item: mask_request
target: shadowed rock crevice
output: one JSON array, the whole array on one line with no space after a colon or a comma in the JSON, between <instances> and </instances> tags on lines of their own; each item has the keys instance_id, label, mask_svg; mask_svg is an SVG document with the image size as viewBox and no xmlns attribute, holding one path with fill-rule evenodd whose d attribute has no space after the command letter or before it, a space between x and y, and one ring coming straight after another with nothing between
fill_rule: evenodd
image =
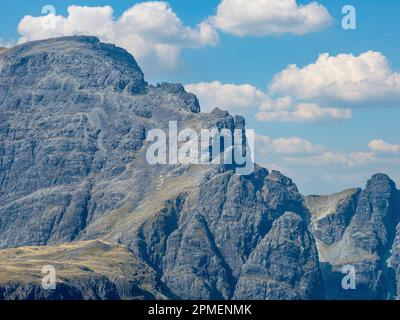
<instances>
[{"instance_id":1,"label":"shadowed rock crevice","mask_svg":"<svg viewBox=\"0 0 400 320\"><path fill-rule=\"evenodd\" d=\"M138 237L141 244L139 249L140 255L145 261L161 274L163 271L163 261L162 261L166 251L168 238L179 226L178 222L181 209L185 199L185 195L180 195L173 201L167 201L165 208L162 209L159 214L145 222L139 229Z\"/></svg>"},{"instance_id":2,"label":"shadowed rock crevice","mask_svg":"<svg viewBox=\"0 0 400 320\"><path fill-rule=\"evenodd\" d=\"M321 272L319 268L318 255L312 235L307 231L307 227L301 217L295 213L287 212L274 222L271 230L262 240L253 252L245 264L235 291L234 299L263 299L324 299L324 289Z\"/></svg>"}]
</instances>

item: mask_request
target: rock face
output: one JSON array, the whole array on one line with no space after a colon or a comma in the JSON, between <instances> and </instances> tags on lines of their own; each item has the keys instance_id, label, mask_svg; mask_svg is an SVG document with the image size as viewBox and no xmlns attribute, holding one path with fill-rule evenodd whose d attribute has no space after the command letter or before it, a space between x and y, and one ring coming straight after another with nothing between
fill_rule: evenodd
<instances>
[{"instance_id":1,"label":"rock face","mask_svg":"<svg viewBox=\"0 0 400 320\"><path fill-rule=\"evenodd\" d=\"M312 231L315 237L322 243L326 245L330 245L340 240L349 224L356 209L358 197L361 190L359 189L351 189L343 192L328 196L311 196L305 197L306 206L310 209L311 213L312 221L311 220Z\"/></svg>"},{"instance_id":2,"label":"rock face","mask_svg":"<svg viewBox=\"0 0 400 320\"><path fill-rule=\"evenodd\" d=\"M322 299L324 296L322 277L318 261L318 255L313 238L307 227L301 217L291 212L287 212L276 220L268 234L263 238L244 265L235 293L235 298L243 300L250 299L272 299L276 300L285 299Z\"/></svg>"},{"instance_id":3,"label":"rock face","mask_svg":"<svg viewBox=\"0 0 400 320\"><path fill-rule=\"evenodd\" d=\"M397 283L397 299L399 299L400 295L400 224L398 224L397 227L396 237L392 247L392 255L389 261L389 266L392 267L395 273L395 279L396 279L395 283ZM400 199L400 196L398 196L398 199Z\"/></svg>"},{"instance_id":4,"label":"rock face","mask_svg":"<svg viewBox=\"0 0 400 320\"><path fill-rule=\"evenodd\" d=\"M134 58L124 50L101 42L92 37L67 37L24 44L0 53L0 249L0 299L74 299L147 299L162 298L193 299L316 299L345 297L332 289L340 285L337 269L351 260L355 263L361 279L358 297L395 298L395 278L399 276L399 232L394 231L398 220L398 192L390 179L382 175L374 176L364 191L354 190L327 197L302 197L292 180L275 171L271 172L256 165L253 174L246 176L236 175L234 165L150 165L146 159L148 131L155 128L168 132L169 121L177 121L179 129L189 127L197 130L211 128L235 130L245 128L244 119L217 108L210 113L201 113L198 99L178 84L148 85ZM46 291L40 285L41 267L46 264L54 265L59 275L56 290Z\"/></svg>"},{"instance_id":5,"label":"rock face","mask_svg":"<svg viewBox=\"0 0 400 320\"><path fill-rule=\"evenodd\" d=\"M145 167L139 172L126 168L131 166L138 150L142 147L148 127L164 127L168 114L177 120L185 114L187 118L198 110L198 102L194 96L185 92L180 85L147 86L142 73L132 56L125 51L114 46L100 43L97 39L89 37L73 37L31 43L8 50L5 54L0 56L1 65L0 100L1 109L0 118L0 154L1 158L0 183L0 247L53 244L74 240L89 223L104 213L124 204L128 189L139 198L146 191L138 190L137 181L130 180L130 175L143 175L137 177L146 187Z\"/></svg>"},{"instance_id":6,"label":"rock face","mask_svg":"<svg viewBox=\"0 0 400 320\"><path fill-rule=\"evenodd\" d=\"M301 198L294 184L288 179L277 172L268 173L265 169L257 167L253 175L246 177L236 175L231 171L219 173L215 172L205 178L197 188L188 195L180 211L178 229L169 236L163 264L163 280L176 295L196 299L228 299L241 294L241 288L236 286L247 269L246 264L255 252L259 252L264 238L274 242L287 235L274 230L273 222L290 210L296 211L291 217L300 223L304 220ZM310 240L304 258L315 261L316 271L309 279L306 271L299 277L299 281L304 281L307 288L314 285L314 279L319 277L318 259L314 242ZM248 289L248 298L273 298L272 294L266 293L263 297L254 286ZM282 250L280 255L294 262L293 268L300 268L303 262L291 256L292 252ZM281 289L281 297L289 298L294 297L289 286ZM307 292L299 292L296 298L308 299ZM298 234L299 237L307 237L307 230L301 229L306 234Z\"/></svg>"},{"instance_id":7,"label":"rock face","mask_svg":"<svg viewBox=\"0 0 400 320\"><path fill-rule=\"evenodd\" d=\"M386 174L376 174L368 182L365 190L355 189L327 197L320 197L312 196L305 199L312 216L312 229L317 242L319 254L327 289L326 294L328 299L394 299L397 295L396 283L397 283L395 274L399 274L399 263L398 254L399 246L398 237L395 241L396 229L400 220L399 192L394 183ZM343 266L353 266L356 272L356 290L343 290L340 279L344 276L341 272Z\"/></svg>"}]
</instances>

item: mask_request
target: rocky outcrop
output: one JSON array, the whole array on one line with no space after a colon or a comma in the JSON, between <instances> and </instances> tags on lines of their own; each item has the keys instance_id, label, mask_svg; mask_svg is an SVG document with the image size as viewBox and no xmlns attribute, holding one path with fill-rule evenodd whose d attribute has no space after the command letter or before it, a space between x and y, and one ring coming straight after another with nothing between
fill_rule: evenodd
<instances>
[{"instance_id":1,"label":"rocky outcrop","mask_svg":"<svg viewBox=\"0 0 400 320\"><path fill-rule=\"evenodd\" d=\"M392 255L389 262L389 266L394 269L395 275L395 279L394 283L397 283L397 289L396 287L397 295L397 299L399 299L400 295L400 224L398 224L397 227L396 237L393 243L392 250ZM399 196L398 199L400 199Z\"/></svg>"},{"instance_id":2,"label":"rocky outcrop","mask_svg":"<svg viewBox=\"0 0 400 320\"><path fill-rule=\"evenodd\" d=\"M268 233L260 242L247 261L244 266L236 288L234 298L243 300L250 299L272 300L291 299L305 300L314 299L324 299L324 292L321 272L319 267L318 254L314 244L314 240L303 220L298 214L287 212L276 220Z\"/></svg>"},{"instance_id":3,"label":"rocky outcrop","mask_svg":"<svg viewBox=\"0 0 400 320\"><path fill-rule=\"evenodd\" d=\"M188 195L179 215L179 224L177 230L173 232L168 240L166 253L163 263L164 275L163 279L168 286L176 295L196 299L202 298L213 299L228 299L236 295L235 288L246 267L246 263L254 252L260 250L260 243L267 233L272 237L278 237L277 232L270 231L273 223L288 210L296 210L299 224L306 225L304 221L301 197L292 181L277 172L268 173L265 169L257 167L254 174L247 177L236 175L231 171L221 172L215 172L203 180L198 188ZM308 245L303 257L313 262L317 272L309 277L304 274L299 275L299 280L304 281L304 287L310 291L314 284L312 279L319 276L318 256L316 252L315 244L312 240ZM286 287L281 289L281 297L292 298L291 287ZM299 266L302 262L298 261L294 265ZM292 253L287 252L288 260ZM298 294L298 298L307 296ZM181 282L183 276L185 280Z\"/></svg>"},{"instance_id":4,"label":"rocky outcrop","mask_svg":"<svg viewBox=\"0 0 400 320\"><path fill-rule=\"evenodd\" d=\"M348 226L356 210L360 189L352 189L328 196L316 196L314 195L305 197L305 203L311 214L311 224L313 235L325 245L330 245L342 239L343 234Z\"/></svg>"},{"instance_id":5,"label":"rocky outcrop","mask_svg":"<svg viewBox=\"0 0 400 320\"><path fill-rule=\"evenodd\" d=\"M317 241L321 265L324 275L327 299L393 299L397 297L395 270L398 270L398 260L396 254L399 245L395 242L396 227L400 221L400 209L398 199L398 191L394 183L386 174L376 174L368 182L364 190L349 190L342 193L327 197L310 197L305 199L312 214L312 229ZM356 278L356 288L345 290L341 285L341 280L345 275L341 271L344 266L354 267Z\"/></svg>"}]
</instances>

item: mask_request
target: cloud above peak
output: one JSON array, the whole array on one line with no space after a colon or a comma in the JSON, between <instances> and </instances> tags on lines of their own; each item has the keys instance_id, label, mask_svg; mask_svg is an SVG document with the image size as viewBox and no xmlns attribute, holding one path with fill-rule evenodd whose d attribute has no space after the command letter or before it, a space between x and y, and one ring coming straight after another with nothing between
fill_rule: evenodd
<instances>
[{"instance_id":1,"label":"cloud above peak","mask_svg":"<svg viewBox=\"0 0 400 320\"><path fill-rule=\"evenodd\" d=\"M260 163L264 163L268 159L280 159L280 157L307 157L320 154L324 152L325 148L323 146L314 144L308 140L300 137L290 137L273 138L256 133L255 138L255 145L256 155L255 153L256 162Z\"/></svg>"},{"instance_id":2,"label":"cloud above peak","mask_svg":"<svg viewBox=\"0 0 400 320\"><path fill-rule=\"evenodd\" d=\"M185 85L186 90L195 94L198 96L203 112L208 112L217 107L237 113L244 113L250 111L254 111L257 120L267 122L315 122L319 121L328 122L345 120L352 118L352 112L350 109L332 108L326 108L314 103L299 102L289 96L272 98L264 92L249 84L223 84L217 80L212 82L203 82Z\"/></svg>"},{"instance_id":3,"label":"cloud above peak","mask_svg":"<svg viewBox=\"0 0 400 320\"><path fill-rule=\"evenodd\" d=\"M321 154L311 156L303 157L282 157L283 162L290 166L297 167L328 167L345 166L350 167L368 164L378 160L373 152L359 152L345 153L328 151Z\"/></svg>"},{"instance_id":4,"label":"cloud above peak","mask_svg":"<svg viewBox=\"0 0 400 320\"><path fill-rule=\"evenodd\" d=\"M339 121L352 118L352 112L350 109L330 108L325 108L315 103L308 103L300 102L302 103L292 104L287 107L283 109L279 107L273 107L266 110L262 105L259 111L256 115L256 119L262 121L269 121L292 122L311 122L320 121L324 122L329 121Z\"/></svg>"},{"instance_id":5,"label":"cloud above peak","mask_svg":"<svg viewBox=\"0 0 400 320\"><path fill-rule=\"evenodd\" d=\"M292 137L290 138L280 138L272 140L272 146L276 153L281 154L299 154L303 153L308 154L320 153L324 151L324 147L319 145L315 145L309 141L305 139L297 137Z\"/></svg>"},{"instance_id":6,"label":"cloud above peak","mask_svg":"<svg viewBox=\"0 0 400 320\"><path fill-rule=\"evenodd\" d=\"M379 139L375 139L375 140L370 141L368 145L369 149L370 149L375 152L382 153L400 153L400 145L392 144L388 143L383 140Z\"/></svg>"},{"instance_id":7,"label":"cloud above peak","mask_svg":"<svg viewBox=\"0 0 400 320\"><path fill-rule=\"evenodd\" d=\"M203 82L184 85L186 90L195 94L199 97L203 112L209 112L216 107L227 110L239 112L245 110L249 110L260 105L265 102L268 98L262 91L249 84L243 84L239 85L233 84L223 84L218 81L211 82Z\"/></svg>"},{"instance_id":8,"label":"cloud above peak","mask_svg":"<svg viewBox=\"0 0 400 320\"><path fill-rule=\"evenodd\" d=\"M321 54L315 62L301 68L294 64L290 65L282 71L275 75L269 87L270 93L277 94L290 95L299 99L319 101L338 101L350 103L359 103L369 101L388 101L400 98L400 73L396 72L391 69L387 58L379 52L372 51L368 51L356 56L349 54L340 54L336 56L332 56L327 53Z\"/></svg>"},{"instance_id":9,"label":"cloud above peak","mask_svg":"<svg viewBox=\"0 0 400 320\"><path fill-rule=\"evenodd\" d=\"M323 6L315 2L304 5L298 5L296 0L254 0L250 1L240 0L222 0L217 9L217 14L209 19L219 30L238 36L255 36L278 35L288 33L302 35L311 32L319 31L329 25L332 19L327 9Z\"/></svg>"},{"instance_id":10,"label":"cloud above peak","mask_svg":"<svg viewBox=\"0 0 400 320\"><path fill-rule=\"evenodd\" d=\"M185 26L173 10L166 2L156 1L139 3L128 9L117 20L113 15L113 10L111 6L95 7L77 6L73 5L68 7L68 13L66 17L59 15L51 15L35 17L31 16L26 16L20 21L18 29L21 36L19 42L24 42L62 36L79 35L91 35L99 37L101 41L113 43L126 49L135 56L146 73L152 73L160 71L172 71L178 66L181 49L187 48L199 48L209 45L215 45L220 40L214 28L209 22L203 21L194 28Z\"/></svg>"}]
</instances>

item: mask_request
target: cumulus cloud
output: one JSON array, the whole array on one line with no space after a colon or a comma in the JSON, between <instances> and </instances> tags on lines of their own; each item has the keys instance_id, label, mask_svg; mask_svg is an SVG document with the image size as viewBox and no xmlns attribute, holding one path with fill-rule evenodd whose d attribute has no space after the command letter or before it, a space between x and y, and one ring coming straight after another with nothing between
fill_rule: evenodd
<instances>
[{"instance_id":1,"label":"cumulus cloud","mask_svg":"<svg viewBox=\"0 0 400 320\"><path fill-rule=\"evenodd\" d=\"M321 154L307 157L284 157L283 161L290 165L294 166L307 167L320 167L343 166L348 166L350 167L358 165L365 164L372 162L376 160L375 154L372 152L363 152L343 153L327 151Z\"/></svg>"},{"instance_id":2,"label":"cumulus cloud","mask_svg":"<svg viewBox=\"0 0 400 320\"><path fill-rule=\"evenodd\" d=\"M272 148L279 154L296 154L305 153L310 154L323 152L324 148L319 145L315 145L309 141L305 139L297 137L292 137L290 138L280 138L272 140Z\"/></svg>"},{"instance_id":3,"label":"cumulus cloud","mask_svg":"<svg viewBox=\"0 0 400 320\"><path fill-rule=\"evenodd\" d=\"M297 137L283 138L273 138L256 133L255 138L255 154L256 162L263 165L270 170L274 169L280 171L294 179L302 188L304 193L314 193L318 194L325 193L329 194L337 191L341 188L347 188L364 185L366 180L373 174L377 172L390 172L390 175L398 174L398 169L400 165L400 160L397 153L394 152L384 156L376 149L383 150L394 151L394 147L375 148L369 152L365 151L344 152L336 150L328 150L324 147L313 143L305 139Z\"/></svg>"},{"instance_id":4,"label":"cumulus cloud","mask_svg":"<svg viewBox=\"0 0 400 320\"><path fill-rule=\"evenodd\" d=\"M382 140L373 140L369 142L368 146L371 151L363 152L364 151L346 153L342 152L325 150L324 146L318 146L307 140L300 138L285 138L262 140L256 135L256 144L259 148L259 152L264 155L272 155L271 151L275 151L278 156L281 154L280 160L283 166L295 168L301 168L324 167L328 168L341 167L352 167L360 165L369 165L373 164L377 165L381 164L386 165L398 165L400 161L398 157L383 157L379 154L384 153L396 154L400 152L400 145L390 144ZM312 155L306 155L307 153Z\"/></svg>"},{"instance_id":5,"label":"cumulus cloud","mask_svg":"<svg viewBox=\"0 0 400 320\"><path fill-rule=\"evenodd\" d=\"M387 58L379 52L369 51L356 56L349 54L340 54L336 56L331 56L326 53L320 55L316 62L301 68L295 65L289 65L286 69L275 75L269 87L270 93L289 95L303 100L326 101L333 100L354 103L363 102L371 100L388 100L400 98L400 74L391 69Z\"/></svg>"},{"instance_id":6,"label":"cumulus cloud","mask_svg":"<svg viewBox=\"0 0 400 320\"><path fill-rule=\"evenodd\" d=\"M369 142L368 146L372 151L380 153L400 153L400 145L391 144L386 142L382 140L373 140Z\"/></svg>"},{"instance_id":7,"label":"cumulus cloud","mask_svg":"<svg viewBox=\"0 0 400 320\"><path fill-rule=\"evenodd\" d=\"M18 29L21 36L19 42L23 42L61 36L80 35L91 35L98 36L102 41L116 44L126 49L133 54L146 72L169 71L174 70L177 66L182 48L199 48L209 45L215 45L219 40L218 34L209 22L203 21L194 28L186 27L167 3L158 1L151 1L139 3L128 9L117 20L113 16L113 10L111 6L97 7L72 6L68 7L68 17L51 15L38 17L26 16L20 21Z\"/></svg>"},{"instance_id":8,"label":"cumulus cloud","mask_svg":"<svg viewBox=\"0 0 400 320\"><path fill-rule=\"evenodd\" d=\"M316 62L301 68L295 65L290 65L282 71L274 76L269 86L268 92L264 92L250 85L225 85L218 82L194 84L189 85L188 89L198 95L208 110L215 100L222 107L229 110L243 110L257 107L256 119L260 121L273 122L296 122L339 121L352 118L352 108L360 103L373 102L400 102L400 74L392 70L386 57L378 52L369 51L356 56L349 54L340 54L336 56L331 56L326 53L320 55Z\"/></svg>"},{"instance_id":9,"label":"cumulus cloud","mask_svg":"<svg viewBox=\"0 0 400 320\"><path fill-rule=\"evenodd\" d=\"M260 162L264 161L272 156L291 155L299 155L318 154L324 152L324 146L316 145L309 141L305 139L299 137L279 138L273 139L267 136L256 134L255 139L256 157L259 158Z\"/></svg>"},{"instance_id":10,"label":"cumulus cloud","mask_svg":"<svg viewBox=\"0 0 400 320\"><path fill-rule=\"evenodd\" d=\"M268 97L260 106L255 118L260 121L271 122L331 122L344 120L352 118L352 112L350 109L346 109L326 107L321 107L319 104L313 103L298 102L290 96L279 97L275 99Z\"/></svg>"},{"instance_id":11,"label":"cumulus cloud","mask_svg":"<svg viewBox=\"0 0 400 320\"><path fill-rule=\"evenodd\" d=\"M197 95L200 101L203 111L208 112L215 107L219 107L234 112L242 112L252 110L257 111L256 115L256 119L260 121L281 122L304 122L327 121L338 121L351 118L352 114L351 110L347 109L326 108L322 107L317 104L298 102L289 96L285 96L276 98L272 98L264 92L249 84L223 84L218 81L208 82L204 82L185 85L186 90Z\"/></svg>"},{"instance_id":12,"label":"cumulus cloud","mask_svg":"<svg viewBox=\"0 0 400 320\"><path fill-rule=\"evenodd\" d=\"M265 94L252 85L246 84L239 85L231 84L223 84L217 80L209 83L204 82L184 85L186 90L193 93L198 96L202 107L202 111L208 112L209 111L216 107L223 109L237 111L249 109L260 106L267 98Z\"/></svg>"},{"instance_id":13,"label":"cumulus cloud","mask_svg":"<svg viewBox=\"0 0 400 320\"><path fill-rule=\"evenodd\" d=\"M365 152L361 151L348 153L328 150L323 146L315 144L308 140L300 137L276 138L275 139L259 134L255 134L255 147L257 160L262 162L274 160L279 162L283 166L287 168L310 167L352 167L358 165L368 164L384 159L379 157L374 151L370 152Z\"/></svg>"},{"instance_id":14,"label":"cumulus cloud","mask_svg":"<svg viewBox=\"0 0 400 320\"><path fill-rule=\"evenodd\" d=\"M261 107L259 112L256 115L256 119L260 121L301 122L330 121L338 121L346 119L350 119L352 116L352 112L350 109L324 108L314 103L300 103L293 105L291 105L284 109L278 107L266 109Z\"/></svg>"},{"instance_id":15,"label":"cumulus cloud","mask_svg":"<svg viewBox=\"0 0 400 320\"><path fill-rule=\"evenodd\" d=\"M238 36L260 36L290 33L298 35L302 35L311 32L318 31L326 27L332 20L328 11L325 7L315 2L304 5L298 5L295 0L254 0L250 1L238 0L222 0L217 9L216 15L209 19L216 27L225 32Z\"/></svg>"}]
</instances>

